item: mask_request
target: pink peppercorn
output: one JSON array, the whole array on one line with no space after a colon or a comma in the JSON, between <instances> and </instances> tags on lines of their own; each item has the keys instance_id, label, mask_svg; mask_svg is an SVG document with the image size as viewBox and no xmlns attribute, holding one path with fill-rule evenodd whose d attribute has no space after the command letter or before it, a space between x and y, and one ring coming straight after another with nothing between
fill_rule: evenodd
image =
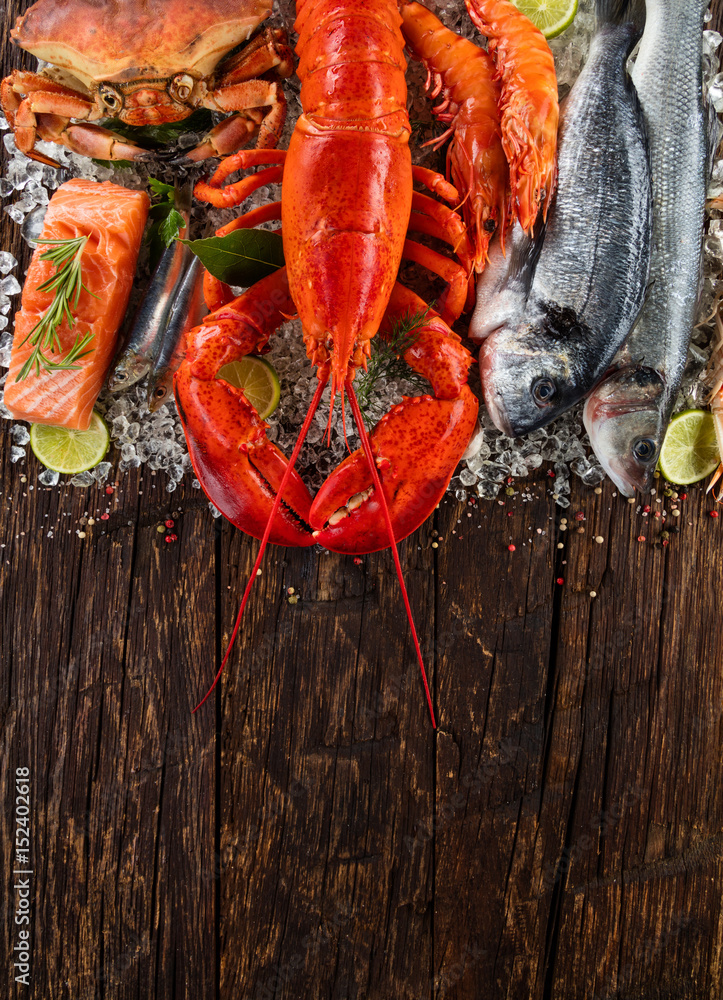
<instances>
[{"instance_id":1,"label":"pink peppercorn","mask_svg":"<svg viewBox=\"0 0 723 1000\"><path fill-rule=\"evenodd\" d=\"M164 521L166 528L170 529L174 527L174 521L171 519Z\"/></svg>"},{"instance_id":2,"label":"pink peppercorn","mask_svg":"<svg viewBox=\"0 0 723 1000\"><path fill-rule=\"evenodd\" d=\"M104 521L109 519L109 514L107 513L103 513L101 516L101 520L105 520Z\"/></svg>"},{"instance_id":3,"label":"pink peppercorn","mask_svg":"<svg viewBox=\"0 0 723 1000\"><path fill-rule=\"evenodd\" d=\"M355 557L354 560L353 559L355 565L361 565L363 561L361 558L357 557Z\"/></svg>"},{"instance_id":4,"label":"pink peppercorn","mask_svg":"<svg viewBox=\"0 0 723 1000\"><path fill-rule=\"evenodd\" d=\"M585 519L585 517L584 512L580 511L575 514L575 519L579 521L581 521Z\"/></svg>"},{"instance_id":5,"label":"pink peppercorn","mask_svg":"<svg viewBox=\"0 0 723 1000\"><path fill-rule=\"evenodd\" d=\"M638 536L637 540L640 542L644 542L646 540L645 536L644 536L640 535L642 536Z\"/></svg>"},{"instance_id":6,"label":"pink peppercorn","mask_svg":"<svg viewBox=\"0 0 723 1000\"><path fill-rule=\"evenodd\" d=\"M687 500L687 493L682 493L681 495L680 493L679 499L685 500L686 498Z\"/></svg>"},{"instance_id":7,"label":"pink peppercorn","mask_svg":"<svg viewBox=\"0 0 723 1000\"><path fill-rule=\"evenodd\" d=\"M109 485L110 486L106 486L105 491L107 495L112 495L114 492L114 487Z\"/></svg>"},{"instance_id":8,"label":"pink peppercorn","mask_svg":"<svg viewBox=\"0 0 723 1000\"><path fill-rule=\"evenodd\" d=\"M167 543L174 542L178 539L176 534L168 534L165 536L165 540Z\"/></svg>"},{"instance_id":9,"label":"pink peppercorn","mask_svg":"<svg viewBox=\"0 0 723 1000\"><path fill-rule=\"evenodd\" d=\"M715 518L717 518L719 516L718 511L713 510L709 512L710 517Z\"/></svg>"},{"instance_id":10,"label":"pink peppercorn","mask_svg":"<svg viewBox=\"0 0 723 1000\"><path fill-rule=\"evenodd\" d=\"M510 544L509 546L508 544L508 549L510 552L514 552L516 550L516 546L514 544Z\"/></svg>"},{"instance_id":11,"label":"pink peppercorn","mask_svg":"<svg viewBox=\"0 0 723 1000\"><path fill-rule=\"evenodd\" d=\"M559 585L563 585L565 581L564 578L560 577L559 576L556 580L556 583Z\"/></svg>"},{"instance_id":12,"label":"pink peppercorn","mask_svg":"<svg viewBox=\"0 0 723 1000\"><path fill-rule=\"evenodd\" d=\"M645 505L643 508L643 512L646 513L650 513L651 511L651 506L649 505Z\"/></svg>"}]
</instances>

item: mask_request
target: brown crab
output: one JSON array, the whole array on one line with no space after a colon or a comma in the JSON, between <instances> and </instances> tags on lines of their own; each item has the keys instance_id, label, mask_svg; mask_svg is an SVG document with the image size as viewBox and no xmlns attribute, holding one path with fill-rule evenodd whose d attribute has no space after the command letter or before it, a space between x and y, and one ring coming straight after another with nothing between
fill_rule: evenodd
<instances>
[{"instance_id":1,"label":"brown crab","mask_svg":"<svg viewBox=\"0 0 723 1000\"><path fill-rule=\"evenodd\" d=\"M136 159L148 151L91 122L113 117L131 125L157 124L185 119L198 107L235 113L218 124L188 156L192 161L233 152L258 128L258 146L274 146L284 122L286 106L282 88L273 78L258 78L262 75L290 76L294 65L282 31L267 29L233 57L224 56L249 38L254 29L271 13L272 0L38 0L18 20L10 35L17 45L51 64L39 73L16 70L0 84L0 105L13 129L18 148L36 160L55 163L34 149L37 138L59 143L76 152L101 159Z\"/></svg>"}]
</instances>

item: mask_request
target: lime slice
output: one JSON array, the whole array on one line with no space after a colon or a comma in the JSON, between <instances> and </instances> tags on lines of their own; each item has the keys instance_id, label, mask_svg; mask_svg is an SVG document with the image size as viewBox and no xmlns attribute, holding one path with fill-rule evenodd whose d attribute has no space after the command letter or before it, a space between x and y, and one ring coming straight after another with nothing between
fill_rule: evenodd
<instances>
[{"instance_id":1,"label":"lime slice","mask_svg":"<svg viewBox=\"0 0 723 1000\"><path fill-rule=\"evenodd\" d=\"M99 414L94 411L89 429L84 431L75 430L64 427L41 424L32 424L30 431L30 445L37 458L48 468L63 474L76 474L92 468L98 464L106 454L109 444L109 434L107 426Z\"/></svg>"},{"instance_id":2,"label":"lime slice","mask_svg":"<svg viewBox=\"0 0 723 1000\"><path fill-rule=\"evenodd\" d=\"M232 362L222 367L217 374L217 378L221 378L238 389L242 389L246 398L255 408L262 419L266 419L277 407L280 397L280 387L278 375L272 365L263 359L255 356L247 356L241 360Z\"/></svg>"},{"instance_id":3,"label":"lime slice","mask_svg":"<svg viewBox=\"0 0 723 1000\"><path fill-rule=\"evenodd\" d=\"M578 0L514 0L516 6L542 33L546 39L551 39L562 33L573 21L577 12Z\"/></svg>"},{"instance_id":4,"label":"lime slice","mask_svg":"<svg viewBox=\"0 0 723 1000\"><path fill-rule=\"evenodd\" d=\"M720 461L713 417L711 413L701 410L687 410L676 416L669 425L661 450L659 462L660 468L666 479L672 483L680 485L692 484L711 474L717 467Z\"/></svg>"}]
</instances>

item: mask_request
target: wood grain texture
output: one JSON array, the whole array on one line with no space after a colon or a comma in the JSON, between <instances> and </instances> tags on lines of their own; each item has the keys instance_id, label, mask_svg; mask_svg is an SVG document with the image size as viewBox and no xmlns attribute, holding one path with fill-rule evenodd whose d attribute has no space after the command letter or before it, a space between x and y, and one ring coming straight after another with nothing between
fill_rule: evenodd
<instances>
[{"instance_id":1,"label":"wood grain texture","mask_svg":"<svg viewBox=\"0 0 723 1000\"><path fill-rule=\"evenodd\" d=\"M690 490L675 535L662 547L663 522L616 497L610 483L598 495L576 483L564 526L545 471L514 496L464 506L449 498L400 550L440 723L432 733L389 552L354 559L307 550L270 550L223 682L199 714L190 712L216 671L258 543L210 517L203 498L187 484L169 496L163 474L125 473L117 491L41 488L34 459L9 463L9 424L0 427L0 713L4 767L0 771L0 980L8 997L120 1000L498 1000L659 999L714 1000L723 988L721 889L723 882L723 665L718 586L723 518L711 519L702 490ZM13 848L14 768L32 770L32 987L13 983ZM1 245L28 260L10 220L1 215ZM167 546L155 526L175 510L178 542ZM25 4L10 0L2 32ZM75 531L88 513L97 519L80 540ZM5 44L5 69L22 59Z\"/></svg>"}]
</instances>

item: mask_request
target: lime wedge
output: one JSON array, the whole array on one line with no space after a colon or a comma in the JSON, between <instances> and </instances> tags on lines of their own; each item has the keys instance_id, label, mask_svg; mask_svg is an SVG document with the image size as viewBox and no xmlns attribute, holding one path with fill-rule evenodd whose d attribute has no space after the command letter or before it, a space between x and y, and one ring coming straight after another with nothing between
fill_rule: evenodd
<instances>
[{"instance_id":1,"label":"lime wedge","mask_svg":"<svg viewBox=\"0 0 723 1000\"><path fill-rule=\"evenodd\" d=\"M573 21L577 12L578 0L514 0L516 7L541 31L545 38L550 39L562 33Z\"/></svg>"},{"instance_id":2,"label":"lime wedge","mask_svg":"<svg viewBox=\"0 0 723 1000\"><path fill-rule=\"evenodd\" d=\"M272 365L265 360L254 356L248 356L238 361L231 362L220 369L216 376L243 391L247 400L254 406L261 419L266 419L277 407L280 397L280 387L278 375Z\"/></svg>"},{"instance_id":3,"label":"lime wedge","mask_svg":"<svg viewBox=\"0 0 723 1000\"><path fill-rule=\"evenodd\" d=\"M41 424L32 424L30 431L30 443L33 453L48 468L63 474L76 474L94 467L104 458L109 445L109 434L107 426L99 414L94 411L89 429L84 431L75 430L64 427Z\"/></svg>"},{"instance_id":4,"label":"lime wedge","mask_svg":"<svg viewBox=\"0 0 723 1000\"><path fill-rule=\"evenodd\" d=\"M701 410L687 410L674 417L669 426L661 450L659 464L664 477L672 483L680 485L692 484L711 474L717 467L720 460L713 417L711 413Z\"/></svg>"}]
</instances>

